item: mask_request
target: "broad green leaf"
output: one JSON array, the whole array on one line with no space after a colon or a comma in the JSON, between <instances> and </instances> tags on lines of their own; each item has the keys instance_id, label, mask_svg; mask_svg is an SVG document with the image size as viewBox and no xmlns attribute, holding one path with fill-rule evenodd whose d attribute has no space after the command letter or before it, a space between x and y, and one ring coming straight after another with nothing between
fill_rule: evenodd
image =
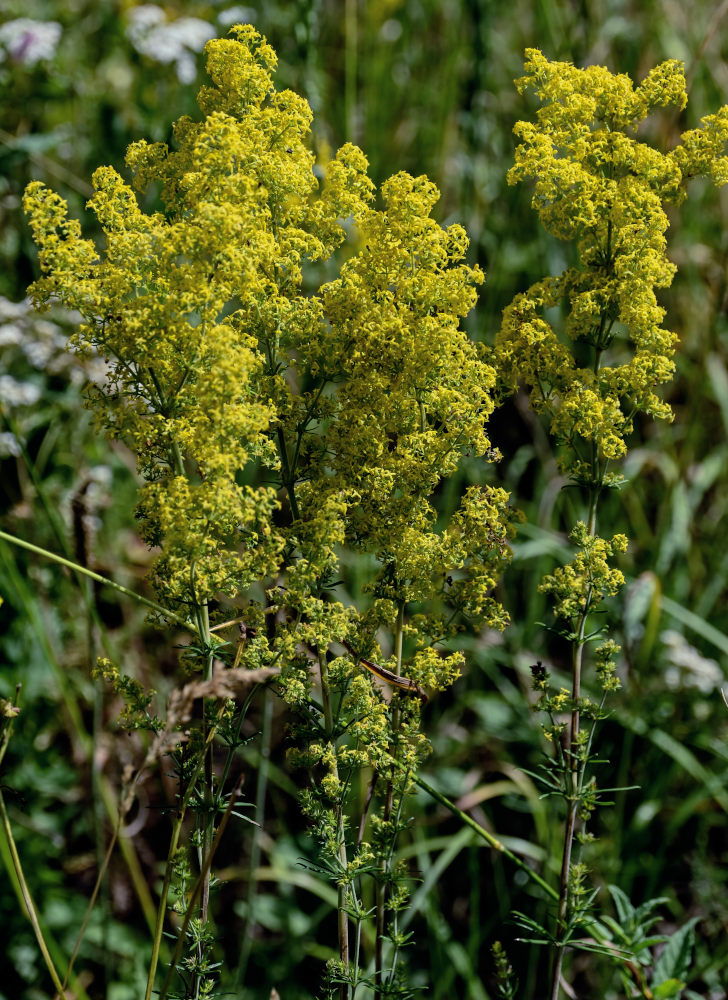
<instances>
[{"instance_id":1,"label":"broad green leaf","mask_svg":"<svg viewBox=\"0 0 728 1000\"><path fill-rule=\"evenodd\" d=\"M609 886L608 889L613 900L621 924L625 925L633 918L635 911L629 899L623 891L616 886Z\"/></svg>"},{"instance_id":2,"label":"broad green leaf","mask_svg":"<svg viewBox=\"0 0 728 1000\"><path fill-rule=\"evenodd\" d=\"M673 998L679 997L681 990L685 987L685 983L676 979L668 979L652 990L652 994L655 1000L669 1000Z\"/></svg>"},{"instance_id":3,"label":"broad green leaf","mask_svg":"<svg viewBox=\"0 0 728 1000\"><path fill-rule=\"evenodd\" d=\"M695 927L699 918L692 918L669 938L655 966L653 976L653 983L659 985L676 977L687 977L695 941ZM664 994L669 997L673 994Z\"/></svg>"}]
</instances>

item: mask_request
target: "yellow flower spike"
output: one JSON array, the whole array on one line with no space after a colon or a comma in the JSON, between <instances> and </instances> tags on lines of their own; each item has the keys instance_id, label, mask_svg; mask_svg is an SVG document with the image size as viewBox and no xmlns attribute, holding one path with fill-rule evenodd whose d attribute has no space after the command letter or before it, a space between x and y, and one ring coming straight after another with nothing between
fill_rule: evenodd
<instances>
[{"instance_id":1,"label":"yellow flower spike","mask_svg":"<svg viewBox=\"0 0 728 1000\"><path fill-rule=\"evenodd\" d=\"M534 408L551 416L551 430L566 447L563 465L579 479L600 474L578 458L581 447L595 446L602 473L608 462L624 455L634 413L643 412L659 419L671 419L670 408L658 398L657 389L672 378L675 336L662 328L664 312L658 305L654 289L669 287L676 269L666 256L666 202L680 200L688 177L704 173L720 184L728 180L728 159L723 154L728 135L728 108L702 120L700 128L686 133L675 151L662 152L637 139L634 131L650 112L673 105L684 109L687 100L682 63L672 59L654 68L636 88L628 77L595 65L581 70L568 63L548 61L537 49L528 49L518 90L534 89L540 103L536 122L518 122L514 131L520 141L508 182L533 181L532 203L546 229L559 239L576 240L581 264L558 277L537 283L506 308L494 355L503 372L503 390L512 390L521 380L529 387ZM598 352L599 378L589 369L577 369L571 350L544 318L543 311L563 302L567 309L565 331L570 338L586 342ZM633 355L623 346L626 338Z\"/></svg>"},{"instance_id":2,"label":"yellow flower spike","mask_svg":"<svg viewBox=\"0 0 728 1000\"><path fill-rule=\"evenodd\" d=\"M302 97L273 88L276 54L250 25L237 25L226 39L212 40L205 49L212 85L199 91L204 120L180 119L174 129L177 147L139 142L128 148L127 163L135 177L133 190L112 167L100 167L94 174L94 194L89 203L106 235L102 253L81 236L78 222L68 219L64 201L37 182L28 186L25 202L44 275L31 291L39 305L54 296L81 312L84 322L71 340L76 351L100 353L111 362L109 386L92 392L103 425L134 447L144 479L139 512L144 538L163 549L154 567L154 583L167 601L203 602L220 591L233 596L276 570L284 540L270 525L277 498L272 487L242 488L235 477L253 460L278 465L272 428L289 395L282 378L266 371L271 343L286 353L316 339L322 318L321 302L301 294L303 262L328 257L344 239L341 216L361 216L373 194L362 152L348 144L331 160L321 196L308 143L312 112ZM159 182L164 212L144 214L134 195Z\"/></svg>"}]
</instances>

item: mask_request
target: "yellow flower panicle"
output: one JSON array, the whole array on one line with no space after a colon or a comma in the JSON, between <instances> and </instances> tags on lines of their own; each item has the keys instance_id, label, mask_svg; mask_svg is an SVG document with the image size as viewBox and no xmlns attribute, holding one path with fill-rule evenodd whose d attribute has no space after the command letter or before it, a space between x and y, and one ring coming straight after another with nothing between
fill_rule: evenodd
<instances>
[{"instance_id":1,"label":"yellow flower panicle","mask_svg":"<svg viewBox=\"0 0 728 1000\"><path fill-rule=\"evenodd\" d=\"M72 343L79 352L98 352L110 362L109 384L91 394L106 430L131 444L145 480L139 510L145 539L163 549L154 569L157 588L167 601L206 601L220 591L233 595L276 570L283 542L270 523L277 496L271 487L243 488L236 477L252 461L277 462L271 437L277 418L277 401L264 377L271 341L284 342L287 350L315 335L320 319L320 304L300 294L303 261L328 257L345 238L340 218L358 214L371 194L364 155L353 146L345 146L331 164L320 196L308 142L312 112L304 100L289 91L275 92L271 77L276 55L251 26L235 26L228 37L207 44L207 67L213 84L200 90L201 123L182 117L174 127L176 150L162 143L137 142L128 149L127 160L138 193L158 186L164 211L147 214L139 206L134 191L111 166L98 169L93 178L95 194L89 203L106 237L101 254L81 233L62 199L36 181L27 188L24 203L39 250L42 277L31 290L39 305L55 297L81 312L84 320Z\"/></svg>"},{"instance_id":2,"label":"yellow flower panicle","mask_svg":"<svg viewBox=\"0 0 728 1000\"><path fill-rule=\"evenodd\" d=\"M570 536L579 550L571 562L554 570L553 574L547 575L539 586L539 591L551 595L554 600L556 617L570 621L573 626L585 610L593 609L606 597L615 595L624 584L624 577L621 571L609 566L608 560L614 553L627 551L628 541L625 535L618 534L608 541L596 535L589 534L584 523L579 521Z\"/></svg>"},{"instance_id":3,"label":"yellow flower panicle","mask_svg":"<svg viewBox=\"0 0 728 1000\"><path fill-rule=\"evenodd\" d=\"M491 593L508 557L512 518L504 490L472 487L444 529L437 529L434 494L465 455L493 457L485 426L494 405L495 372L460 327L474 305L482 271L464 262L469 242L462 226L442 227L430 216L440 194L429 179L397 173L382 186L379 208L363 151L347 143L327 163L319 183L310 146L311 109L301 97L274 87L275 52L250 25L239 25L205 47L210 83L199 91L200 121L183 116L173 127L174 143L135 142L126 153L131 185L109 166L95 171L90 205L104 234L101 251L85 238L61 199L38 182L28 186L24 201L39 252L42 275L31 291L40 305L55 297L79 311L84 319L72 342L76 351L99 353L109 361L108 383L89 392L104 429L132 446L143 478L138 513L144 539L159 550L152 577L164 602L196 608L222 595L241 600L254 582L267 587L264 604L249 600L244 611L249 633L238 661L247 666L278 664L286 699L305 705L311 689L310 653L342 642L385 663L375 637L379 627L393 632L402 607L407 673L415 683L441 690L457 676L461 657L436 653L432 644L453 634L461 620L503 628L508 618ZM390 749L389 711L370 675L345 656L331 677L346 694L339 709L353 738L336 752L376 767ZM376 556L372 608L362 614L332 598L342 549L351 544ZM357 246L334 279L313 295L303 289L305 267L330 258L353 229ZM417 699L402 700L402 753L424 753ZM338 794L333 764L327 782L332 799ZM144 212L138 196L160 207ZM251 486L263 477L277 484Z\"/></svg>"},{"instance_id":4,"label":"yellow flower panicle","mask_svg":"<svg viewBox=\"0 0 728 1000\"><path fill-rule=\"evenodd\" d=\"M324 438L330 474L321 488L353 491L347 517L349 533L355 542L378 557L383 570L371 588L379 598L398 603L428 600L448 592L474 619L503 627L503 610L486 596L509 553L505 544L510 532L506 493L485 489L471 490L447 532L436 532L433 495L440 481L454 471L464 454L483 456L491 451L484 426L493 408L494 371L479 355L459 324L473 307L482 271L463 263L469 240L461 226L442 227L429 216L440 194L428 178L399 173L382 185L383 210L368 208L357 221L361 248L342 268L340 277L322 288L323 307L329 326L310 365L338 372L341 383ZM470 587L449 587L448 576L466 566Z\"/></svg>"},{"instance_id":5,"label":"yellow flower panicle","mask_svg":"<svg viewBox=\"0 0 728 1000\"><path fill-rule=\"evenodd\" d=\"M674 105L682 110L687 102L682 64L672 59L654 68L638 87L624 74L615 75L600 65L579 69L567 62L551 62L536 49L526 51L525 75L516 82L521 92L533 89L540 103L535 122L519 122L514 130L520 141L508 182L533 181L532 203L547 231L561 240L575 240L580 262L557 277L538 281L506 309L496 343L496 356L510 390L521 381L530 389L533 407L549 416L553 433L567 445L564 464L577 479L593 481L596 466L625 455L625 439L638 412L669 420L673 414L656 390L673 377L676 336L662 326L665 311L658 305L655 290L670 286L675 270L666 255L667 218L663 204L683 198L686 180L697 174L709 175L718 185L728 181L728 159L722 154L728 134L728 107L702 121L699 129L685 133L676 149L664 154L636 137L636 128L653 110ZM576 361L569 341L584 341L596 351L597 364L585 368ZM565 308L565 339L559 338L547 311L561 305Z\"/></svg>"}]
</instances>

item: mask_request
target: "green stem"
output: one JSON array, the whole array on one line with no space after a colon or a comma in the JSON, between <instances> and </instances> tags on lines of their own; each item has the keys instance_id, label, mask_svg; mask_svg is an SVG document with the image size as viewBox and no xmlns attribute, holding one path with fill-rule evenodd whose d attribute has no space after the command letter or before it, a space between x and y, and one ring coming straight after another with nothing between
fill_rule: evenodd
<instances>
[{"instance_id":1,"label":"green stem","mask_svg":"<svg viewBox=\"0 0 728 1000\"><path fill-rule=\"evenodd\" d=\"M346 0L345 7L345 110L347 137L352 141L356 141L357 126L356 117L357 91L357 63L358 31L357 0Z\"/></svg>"},{"instance_id":2,"label":"green stem","mask_svg":"<svg viewBox=\"0 0 728 1000\"><path fill-rule=\"evenodd\" d=\"M355 948L353 974L353 985L352 1000L356 1000L356 996L358 988L359 982L360 956L363 919L362 918L362 901L355 899L356 924L355 929Z\"/></svg>"},{"instance_id":3,"label":"green stem","mask_svg":"<svg viewBox=\"0 0 728 1000\"><path fill-rule=\"evenodd\" d=\"M132 591L122 585L64 557L0 530L0 538L11 544L25 549L35 554L64 566L76 573L84 575L91 579L109 586L135 601L146 606L170 620L175 622L187 629L194 632L199 631L190 621L165 608L156 602Z\"/></svg>"},{"instance_id":4,"label":"green stem","mask_svg":"<svg viewBox=\"0 0 728 1000\"><path fill-rule=\"evenodd\" d=\"M379 877L376 882L375 951L375 971L374 1000L379 1000L383 995L384 972L383 968L385 924L385 911L387 899L387 880L391 867L391 859L394 847L395 829L390 846L388 857L381 859ZM400 600L395 630L395 638L396 673L400 675L402 666L402 651L404 628L404 602ZM392 742L390 751L395 767L397 764L396 752L397 748L396 739L400 718L397 694L393 698L391 713ZM391 820L394 794L394 766L387 782L384 810L384 820L387 824Z\"/></svg>"},{"instance_id":5,"label":"green stem","mask_svg":"<svg viewBox=\"0 0 728 1000\"><path fill-rule=\"evenodd\" d=\"M288 493L291 510L292 518L296 521L300 519L300 514L295 493L295 483L288 457L283 429L279 426L277 430L278 453L281 461L282 479L284 485Z\"/></svg>"},{"instance_id":6,"label":"green stem","mask_svg":"<svg viewBox=\"0 0 728 1000\"><path fill-rule=\"evenodd\" d=\"M157 911L157 917L153 941L152 952L145 995L145 1000L151 1000L161 944L169 890L172 876L172 863L177 850L184 813L180 810L175 818L168 853L163 884Z\"/></svg>"},{"instance_id":7,"label":"green stem","mask_svg":"<svg viewBox=\"0 0 728 1000\"><path fill-rule=\"evenodd\" d=\"M187 788L175 816L165 869L164 879L158 907L154 931L152 952L144 1000L151 1000L158 962L163 932L169 890L171 882L174 856L177 850L181 828L189 801L194 789L201 768L205 759L207 747L212 744L217 728L216 724L210 728L204 745L191 774Z\"/></svg>"},{"instance_id":8,"label":"green stem","mask_svg":"<svg viewBox=\"0 0 728 1000\"><path fill-rule=\"evenodd\" d=\"M189 903L183 929L178 938L178 949L181 950L184 936L198 892L201 887L200 920L203 930L207 923L209 906L213 844L215 837L215 815L213 779L213 740L207 739L209 726L206 709L210 699L202 698L202 719L203 735L206 741L202 754L204 761L204 808L202 814L198 816L198 827L201 833L201 844L198 855L200 872L197 889ZM208 605L205 600L198 608L201 635L207 652L204 667L204 680L208 682L212 678L213 662L213 654L210 642L211 635L210 630ZM194 980L194 996L198 997L202 986L203 974L197 971ZM198 946L198 960L202 960L203 946L201 942ZM168 972L168 979L176 962L173 962ZM217 728L216 724L211 728L212 733Z\"/></svg>"},{"instance_id":9,"label":"green stem","mask_svg":"<svg viewBox=\"0 0 728 1000\"><path fill-rule=\"evenodd\" d=\"M479 824L470 816L459 808L449 799L426 782L415 773L412 777L413 782L424 791L433 799L441 804L473 830L492 848L502 854L527 875L529 879L538 885L554 900L558 900L558 892L553 887L534 871L520 858L504 846L498 838Z\"/></svg>"},{"instance_id":10,"label":"green stem","mask_svg":"<svg viewBox=\"0 0 728 1000\"><path fill-rule=\"evenodd\" d=\"M218 847L240 791L245 776L241 775L231 795L226 809L209 850L206 854L203 867L197 879L188 903L183 923L178 936L175 951L159 995L159 1000L166 1000L169 990L173 973L179 961L198 895L200 891L204 892L205 885L209 883L211 865L213 857ZM195 996L199 994L200 982L195 982Z\"/></svg>"},{"instance_id":11,"label":"green stem","mask_svg":"<svg viewBox=\"0 0 728 1000\"><path fill-rule=\"evenodd\" d=\"M2 792L0 790L0 818L9 848L16 877L20 886L28 917L33 928L40 950L54 986L59 996L64 997L64 988L50 954L43 935L29 889L27 885L9 821Z\"/></svg>"},{"instance_id":12,"label":"green stem","mask_svg":"<svg viewBox=\"0 0 728 1000\"><path fill-rule=\"evenodd\" d=\"M387 868L390 870L396 842L397 831L399 830L404 803L404 792L401 792L399 799L393 833L387 859ZM394 983L400 947L399 943L395 941L392 955L388 986L391 987ZM398 919L399 915L399 910L395 909L392 916L393 928L393 935L395 939L399 929ZM406 788L411 775L410 769L407 769L402 788Z\"/></svg>"},{"instance_id":13,"label":"green stem","mask_svg":"<svg viewBox=\"0 0 728 1000\"><path fill-rule=\"evenodd\" d=\"M564 934L566 927L569 899L569 877L581 786L583 782L583 772L577 751L580 728L580 713L578 707L580 692L586 626L591 604L592 588L588 586L577 629L576 638L572 644L572 714L566 756L569 786L559 887L555 947L549 998L555 1000L559 999L561 973L565 949ZM599 493L599 485L593 485L590 491L587 530L592 538L596 532L596 516ZM596 449L593 449L592 461L593 469L597 461Z\"/></svg>"},{"instance_id":14,"label":"green stem","mask_svg":"<svg viewBox=\"0 0 728 1000\"><path fill-rule=\"evenodd\" d=\"M260 760L257 777L255 819L256 823L251 850L250 863L250 875L247 894L245 922L241 933L242 945L236 975L236 983L239 988L243 988L253 940L252 934L254 926L253 912L257 887L257 881L255 874L260 864L261 848L261 837L263 832L265 819L265 806L269 769L273 706L273 695L266 687L264 695L261 735L261 743Z\"/></svg>"},{"instance_id":15,"label":"green stem","mask_svg":"<svg viewBox=\"0 0 728 1000\"><path fill-rule=\"evenodd\" d=\"M293 456L290 463L290 477L295 480L295 478L300 452L300 448L306 431L320 399L328 380L324 378L316 393L306 411L304 416L297 426L297 433Z\"/></svg>"},{"instance_id":16,"label":"green stem","mask_svg":"<svg viewBox=\"0 0 728 1000\"><path fill-rule=\"evenodd\" d=\"M327 735L332 744L335 753L335 740L333 716L329 678L325 651L319 650L318 657L321 677L322 695L324 718ZM349 948L348 915L346 911L345 887L339 884L337 905L338 921L339 955L345 969L349 968ZM336 815L339 861L343 871L347 866L347 856L343 818L343 808L340 798L336 806ZM339 993L340 1000L347 1000L348 988L346 984L342 982ZM338 767L335 761L333 775L338 779Z\"/></svg>"}]
</instances>

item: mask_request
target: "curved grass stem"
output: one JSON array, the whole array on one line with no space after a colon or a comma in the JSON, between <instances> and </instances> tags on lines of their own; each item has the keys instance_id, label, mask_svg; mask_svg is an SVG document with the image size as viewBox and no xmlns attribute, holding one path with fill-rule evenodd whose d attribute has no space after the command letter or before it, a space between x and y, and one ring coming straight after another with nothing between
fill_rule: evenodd
<instances>
[{"instance_id":1,"label":"curved grass stem","mask_svg":"<svg viewBox=\"0 0 728 1000\"><path fill-rule=\"evenodd\" d=\"M45 940L36 911L24 874L8 817L2 792L0 790L0 819L8 845L16 877L20 886L28 917L33 928L34 933L45 964L57 993L60 998L65 996L64 986L56 969Z\"/></svg>"},{"instance_id":2,"label":"curved grass stem","mask_svg":"<svg viewBox=\"0 0 728 1000\"><path fill-rule=\"evenodd\" d=\"M177 623L189 631L198 632L198 628L190 621L150 599L131 590L116 582L64 557L5 532L0 530L0 538L8 543L25 549L48 560L53 561L70 569L74 572L111 587L126 596L160 614L169 620Z\"/></svg>"}]
</instances>

